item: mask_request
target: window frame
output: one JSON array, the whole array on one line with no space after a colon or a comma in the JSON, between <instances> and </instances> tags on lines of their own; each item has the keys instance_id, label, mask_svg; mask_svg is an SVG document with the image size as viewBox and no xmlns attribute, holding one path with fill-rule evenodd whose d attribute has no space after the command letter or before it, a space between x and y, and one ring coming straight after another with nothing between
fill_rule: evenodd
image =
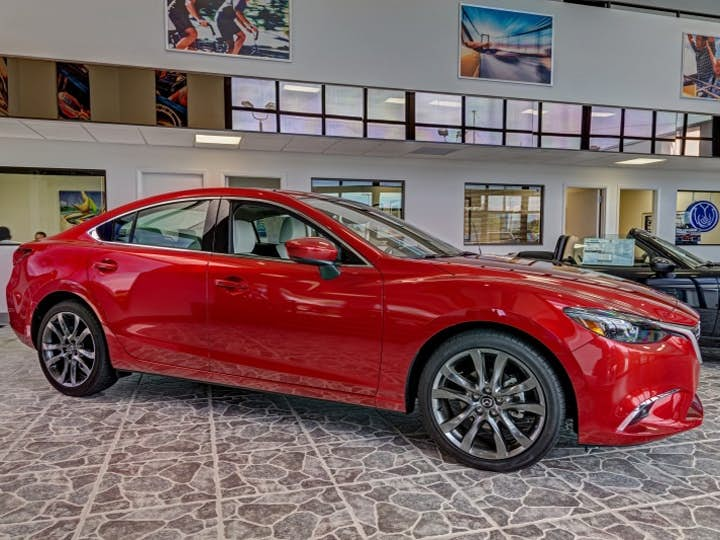
<instances>
[{"instance_id":1,"label":"window frame","mask_svg":"<svg viewBox=\"0 0 720 540\"><path fill-rule=\"evenodd\" d=\"M393 216L404 220L405 216L406 188L406 180L375 179L347 178L315 177L311 177L311 185L310 192L325 195L325 193L319 191L315 191L313 184L317 181L333 181L339 183L337 187L339 188L343 187L343 182L367 182L371 184L369 187L382 187L381 184L385 182L398 183L401 191L400 194L401 199L400 216ZM376 209L382 211L379 207Z\"/></svg>"},{"instance_id":2,"label":"window frame","mask_svg":"<svg viewBox=\"0 0 720 540\"><path fill-rule=\"evenodd\" d=\"M534 242L521 241L495 242L474 242L470 241L471 236L469 236L465 233L466 225L469 227L472 217L471 206L463 206L463 244L467 246L498 246L507 245L530 246L542 246L544 237L545 211L545 185L539 184L496 183L490 182L465 182L463 191L464 203L471 202L472 199L467 195L468 188L474 186L484 186L486 189L494 187L529 189L539 188L540 192L540 204L539 217L538 240Z\"/></svg>"}]
</instances>

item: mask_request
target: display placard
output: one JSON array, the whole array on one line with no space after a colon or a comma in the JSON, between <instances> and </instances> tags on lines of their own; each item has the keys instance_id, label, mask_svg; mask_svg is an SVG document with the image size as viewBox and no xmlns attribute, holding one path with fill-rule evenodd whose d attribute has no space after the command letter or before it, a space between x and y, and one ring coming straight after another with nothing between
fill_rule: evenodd
<instances>
[{"instance_id":1,"label":"display placard","mask_svg":"<svg viewBox=\"0 0 720 540\"><path fill-rule=\"evenodd\" d=\"M585 238L584 243L584 250L582 262L583 265L624 266L633 266L634 262L634 257L635 239L630 239Z\"/></svg>"}]
</instances>

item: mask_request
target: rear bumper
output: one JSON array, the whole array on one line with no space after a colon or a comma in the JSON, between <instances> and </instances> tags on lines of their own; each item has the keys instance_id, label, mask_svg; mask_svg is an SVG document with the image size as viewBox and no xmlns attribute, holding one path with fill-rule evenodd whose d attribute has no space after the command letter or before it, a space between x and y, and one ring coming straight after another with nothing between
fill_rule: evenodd
<instances>
[{"instance_id":1,"label":"rear bumper","mask_svg":"<svg viewBox=\"0 0 720 540\"><path fill-rule=\"evenodd\" d=\"M704 408L696 393L700 374L701 360L697 341L690 332L688 335L674 335L658 343L642 345L628 345L593 336L573 352L584 373L588 387L586 392L578 396L579 442L583 444L606 445L633 445L660 439L701 426Z\"/></svg>"}]
</instances>

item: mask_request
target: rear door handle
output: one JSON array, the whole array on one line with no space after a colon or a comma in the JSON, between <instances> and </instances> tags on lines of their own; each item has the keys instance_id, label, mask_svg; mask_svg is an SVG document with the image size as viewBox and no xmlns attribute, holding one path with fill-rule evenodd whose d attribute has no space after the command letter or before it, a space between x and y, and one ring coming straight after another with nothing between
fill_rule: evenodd
<instances>
[{"instance_id":1,"label":"rear door handle","mask_svg":"<svg viewBox=\"0 0 720 540\"><path fill-rule=\"evenodd\" d=\"M107 258L97 262L93 265L95 269L102 273L111 273L116 271L118 267L117 262L111 259L107 259Z\"/></svg>"},{"instance_id":2,"label":"rear door handle","mask_svg":"<svg viewBox=\"0 0 720 540\"><path fill-rule=\"evenodd\" d=\"M237 292L247 290L250 286L241 278L232 276L224 279L215 279L215 284L216 286L227 290L233 292Z\"/></svg>"}]
</instances>

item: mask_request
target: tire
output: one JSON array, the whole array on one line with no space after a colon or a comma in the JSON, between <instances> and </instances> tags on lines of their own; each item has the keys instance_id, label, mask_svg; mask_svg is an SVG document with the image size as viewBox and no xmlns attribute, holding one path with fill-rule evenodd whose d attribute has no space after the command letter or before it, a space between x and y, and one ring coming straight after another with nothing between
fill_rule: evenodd
<instances>
[{"instance_id":1,"label":"tire","mask_svg":"<svg viewBox=\"0 0 720 540\"><path fill-rule=\"evenodd\" d=\"M117 374L110 364L105 337L99 321L91 311L77 301L64 301L52 307L45 315L40 324L36 345L41 369L51 385L64 394L76 397L88 396L99 392L113 385L117 379Z\"/></svg>"},{"instance_id":2,"label":"tire","mask_svg":"<svg viewBox=\"0 0 720 540\"><path fill-rule=\"evenodd\" d=\"M475 330L462 333L447 340L437 348L428 361L421 375L418 391L420 411L425 428L441 449L463 464L481 469L499 472L509 472L532 465L542 458L557 442L565 414L565 400L560 381L542 354L523 340L511 334L495 330Z\"/></svg>"}]
</instances>

